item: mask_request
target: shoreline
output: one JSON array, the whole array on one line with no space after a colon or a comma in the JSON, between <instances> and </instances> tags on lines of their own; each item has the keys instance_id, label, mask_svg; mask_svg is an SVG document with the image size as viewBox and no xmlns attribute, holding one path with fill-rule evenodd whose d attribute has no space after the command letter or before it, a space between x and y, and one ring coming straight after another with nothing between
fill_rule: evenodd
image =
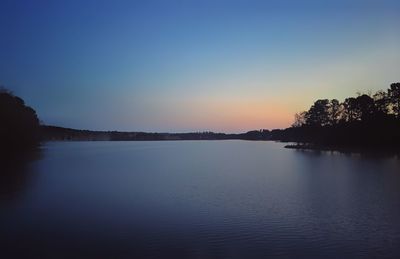
<instances>
[{"instance_id":1,"label":"shoreline","mask_svg":"<svg viewBox=\"0 0 400 259\"><path fill-rule=\"evenodd\" d=\"M311 144L289 144L284 146L284 148L298 150L306 151L327 152L337 152L345 154L361 154L370 155L391 156L396 156L400 159L400 149L397 147L383 147L375 146L377 147L370 146L366 147L356 146L328 146Z\"/></svg>"}]
</instances>

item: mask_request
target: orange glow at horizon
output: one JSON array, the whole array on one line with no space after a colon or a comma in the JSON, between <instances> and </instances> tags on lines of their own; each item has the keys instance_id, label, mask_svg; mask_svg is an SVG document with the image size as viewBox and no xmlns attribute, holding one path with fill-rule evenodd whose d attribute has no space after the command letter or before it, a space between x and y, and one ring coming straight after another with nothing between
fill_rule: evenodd
<instances>
[{"instance_id":1,"label":"orange glow at horizon","mask_svg":"<svg viewBox=\"0 0 400 259\"><path fill-rule=\"evenodd\" d=\"M171 109L168 113L172 114L169 121L173 121L175 126L192 129L217 131L222 132L242 132L250 130L284 128L290 126L293 121L294 115L292 111L294 108L290 106L286 107L284 103L279 103L279 101L265 100L261 100L255 101L250 99L240 98L228 98L214 96L213 98L201 98L191 99L189 103L182 102L166 106Z\"/></svg>"}]
</instances>

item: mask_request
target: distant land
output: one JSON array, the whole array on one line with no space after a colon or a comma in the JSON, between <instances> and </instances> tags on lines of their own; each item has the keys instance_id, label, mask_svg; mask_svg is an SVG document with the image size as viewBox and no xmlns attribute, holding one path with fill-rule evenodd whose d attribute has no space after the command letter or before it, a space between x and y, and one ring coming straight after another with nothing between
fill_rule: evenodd
<instances>
[{"instance_id":1,"label":"distant land","mask_svg":"<svg viewBox=\"0 0 400 259\"><path fill-rule=\"evenodd\" d=\"M103 131L80 130L76 129L66 128L54 126L42 125L41 128L42 139L45 141L139 141L186 140L226 140L231 139L254 140L271 140L271 131L263 129L261 130L256 130L238 134L232 134L208 132L177 133L160 133L138 132Z\"/></svg>"}]
</instances>

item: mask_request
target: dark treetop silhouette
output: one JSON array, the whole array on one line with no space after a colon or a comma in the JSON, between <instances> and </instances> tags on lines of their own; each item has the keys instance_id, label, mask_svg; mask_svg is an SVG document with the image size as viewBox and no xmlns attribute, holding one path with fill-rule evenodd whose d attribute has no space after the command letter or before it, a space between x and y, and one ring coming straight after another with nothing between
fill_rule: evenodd
<instances>
[{"instance_id":1,"label":"dark treetop silhouette","mask_svg":"<svg viewBox=\"0 0 400 259\"><path fill-rule=\"evenodd\" d=\"M40 130L39 121L35 111L31 108L25 105L24 101L20 98L15 96L10 92L2 88L0 90L0 155L10 155L14 153L19 153L36 146L39 142L40 138Z\"/></svg>"},{"instance_id":2,"label":"dark treetop silhouette","mask_svg":"<svg viewBox=\"0 0 400 259\"><path fill-rule=\"evenodd\" d=\"M400 144L400 83L393 83L387 91L379 91L373 95L361 94L357 97L346 98L342 103L335 99L331 100L325 99L316 101L308 110L295 115L295 121L291 127L283 130L272 130L272 139L290 142L296 142L299 144L290 147L309 148L334 149L366 149L399 150Z\"/></svg>"}]
</instances>

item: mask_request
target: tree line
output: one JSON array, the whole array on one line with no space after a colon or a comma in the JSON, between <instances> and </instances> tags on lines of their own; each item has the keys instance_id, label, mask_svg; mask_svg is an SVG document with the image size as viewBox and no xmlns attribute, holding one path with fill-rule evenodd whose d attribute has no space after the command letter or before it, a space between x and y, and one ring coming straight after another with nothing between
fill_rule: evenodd
<instances>
[{"instance_id":1,"label":"tree line","mask_svg":"<svg viewBox=\"0 0 400 259\"><path fill-rule=\"evenodd\" d=\"M356 97L350 97L341 102L336 99L320 99L314 102L312 106L307 110L296 114L294 122L290 128L283 130L272 131L272 138L278 140L291 141L310 145L325 147L343 146L364 147L374 147L381 146L389 148L398 148L400 141L400 83L394 83L385 91L381 90L373 94L360 94Z\"/></svg>"},{"instance_id":2,"label":"tree line","mask_svg":"<svg viewBox=\"0 0 400 259\"><path fill-rule=\"evenodd\" d=\"M42 139L45 141L161 141L168 140L166 141L179 140L226 140L230 139L253 140L270 140L270 131L265 129L261 130L248 131L247 133L233 134L220 133L205 131L207 132L172 133L141 132L130 132L108 131L99 131L81 130L65 128L55 126L41 125L41 131Z\"/></svg>"},{"instance_id":3,"label":"tree line","mask_svg":"<svg viewBox=\"0 0 400 259\"><path fill-rule=\"evenodd\" d=\"M379 91L372 95L370 94L361 94L356 97L351 97L347 98L341 103L336 99L329 100L327 99L322 99L315 101L308 111L304 111L295 115L295 120L292 126L294 127L311 126L323 126L336 125L342 123L350 123L358 121L366 121L374 119L391 119L395 117L398 119L400 118L400 83L393 83L387 91Z\"/></svg>"}]
</instances>

